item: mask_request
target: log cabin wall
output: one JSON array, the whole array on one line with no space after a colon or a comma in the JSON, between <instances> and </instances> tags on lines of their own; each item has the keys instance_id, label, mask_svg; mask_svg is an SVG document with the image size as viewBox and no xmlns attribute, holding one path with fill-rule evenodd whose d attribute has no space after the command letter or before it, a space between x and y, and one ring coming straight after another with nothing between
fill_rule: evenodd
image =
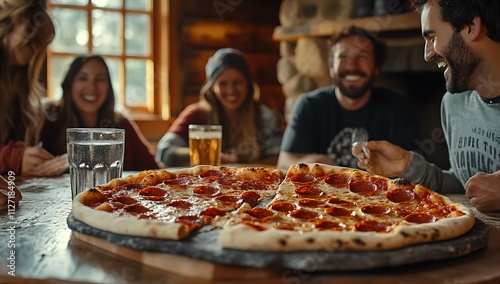
<instances>
[{"instance_id":1,"label":"log cabin wall","mask_svg":"<svg viewBox=\"0 0 500 284\"><path fill-rule=\"evenodd\" d=\"M178 38L178 81L171 83L179 85L171 88L180 92L180 96L174 95L178 101L173 104L172 113L174 118L189 104L198 101L200 88L205 80L205 65L209 57L219 48L230 47L238 49L245 53L253 77L260 87L262 102L281 113L284 107L284 99L281 88L276 76L276 65L280 57L279 52L279 42L272 40L273 29L280 23L278 17L281 0L218 0L212 1L186 0L177 2L176 10Z\"/></svg>"}]
</instances>

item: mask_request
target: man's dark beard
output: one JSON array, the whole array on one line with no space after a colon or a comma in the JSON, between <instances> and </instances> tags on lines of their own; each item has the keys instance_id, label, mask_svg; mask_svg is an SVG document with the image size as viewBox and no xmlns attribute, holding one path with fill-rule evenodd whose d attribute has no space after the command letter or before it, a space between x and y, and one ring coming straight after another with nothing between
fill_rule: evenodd
<instances>
[{"instance_id":1,"label":"man's dark beard","mask_svg":"<svg viewBox=\"0 0 500 284\"><path fill-rule=\"evenodd\" d=\"M450 41L444 53L445 58L448 64L448 67L450 71L450 77L446 84L446 89L451 93L458 93L463 92L469 89L470 81L474 72L478 67L480 63L480 59L475 55L465 43L462 37L457 33L453 33Z\"/></svg>"},{"instance_id":2,"label":"man's dark beard","mask_svg":"<svg viewBox=\"0 0 500 284\"><path fill-rule=\"evenodd\" d=\"M358 72L344 72L340 74L339 75L338 86L342 94L352 99L357 99L363 96L372 86L374 81L374 77L373 74L367 75L369 74ZM344 78L347 75L358 75L362 77L367 77L368 81L360 87L354 87L348 88L344 85L340 79L340 78Z\"/></svg>"}]
</instances>

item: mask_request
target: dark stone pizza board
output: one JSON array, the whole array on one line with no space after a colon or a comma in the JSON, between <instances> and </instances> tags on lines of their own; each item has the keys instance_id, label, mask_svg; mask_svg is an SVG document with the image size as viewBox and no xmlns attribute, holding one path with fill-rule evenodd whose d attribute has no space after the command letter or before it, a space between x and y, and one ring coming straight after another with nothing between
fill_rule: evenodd
<instances>
[{"instance_id":1,"label":"dark stone pizza board","mask_svg":"<svg viewBox=\"0 0 500 284\"><path fill-rule=\"evenodd\" d=\"M224 249L218 244L218 237L220 229L202 230L181 241L165 240L150 238L128 236L112 233L91 227L83 222L77 220L70 214L67 219L68 226L72 230L87 235L103 239L113 244L124 246L141 251L157 252L178 255L225 265L234 265L259 268L270 267L278 267L297 270L318 271L342 271L363 270L376 268L397 266L427 261L455 258L469 254L486 246L488 239L488 227L484 223L477 219L472 229L463 236L449 240L431 243L419 244L399 249L384 251L362 251L358 252L348 251L313 251L279 252L243 251L242 250Z\"/></svg>"}]
</instances>

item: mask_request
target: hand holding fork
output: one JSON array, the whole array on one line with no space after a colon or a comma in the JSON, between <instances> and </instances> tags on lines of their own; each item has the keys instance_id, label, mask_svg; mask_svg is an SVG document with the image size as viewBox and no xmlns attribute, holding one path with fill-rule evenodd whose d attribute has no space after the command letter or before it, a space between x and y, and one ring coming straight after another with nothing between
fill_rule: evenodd
<instances>
[{"instance_id":1,"label":"hand holding fork","mask_svg":"<svg viewBox=\"0 0 500 284\"><path fill-rule=\"evenodd\" d=\"M353 131L351 139L352 139L353 147L362 147L363 152L366 158L370 158L370 150L366 147L366 143L368 140L368 132L363 128L358 128Z\"/></svg>"}]
</instances>

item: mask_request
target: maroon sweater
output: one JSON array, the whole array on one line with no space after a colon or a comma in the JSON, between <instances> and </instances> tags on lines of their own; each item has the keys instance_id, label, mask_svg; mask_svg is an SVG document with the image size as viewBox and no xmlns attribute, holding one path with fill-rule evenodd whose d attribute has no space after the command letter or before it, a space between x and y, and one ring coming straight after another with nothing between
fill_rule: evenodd
<instances>
[{"instance_id":1,"label":"maroon sweater","mask_svg":"<svg viewBox=\"0 0 500 284\"><path fill-rule=\"evenodd\" d=\"M16 175L20 175L21 173L22 162L25 149L26 149L26 144L21 141L9 141L5 144L0 144L0 174L5 174L9 171L15 171Z\"/></svg>"}]
</instances>

